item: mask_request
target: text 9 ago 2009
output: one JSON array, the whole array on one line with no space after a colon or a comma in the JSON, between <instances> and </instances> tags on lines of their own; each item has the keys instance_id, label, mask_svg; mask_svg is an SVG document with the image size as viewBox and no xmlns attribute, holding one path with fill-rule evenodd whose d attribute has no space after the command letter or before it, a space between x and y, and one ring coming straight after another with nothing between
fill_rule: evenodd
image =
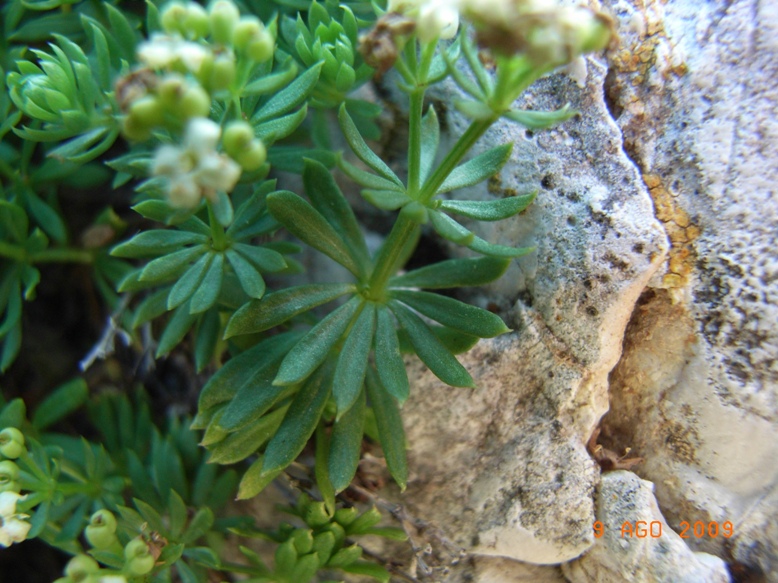
<instances>
[{"instance_id":1,"label":"text 9 ago 2009","mask_svg":"<svg viewBox=\"0 0 778 583\"><path fill-rule=\"evenodd\" d=\"M683 539L694 538L716 538L720 536L726 538L733 537L734 529L732 522L728 521L721 523L714 521L709 522L697 521L693 523L681 521L679 535ZM640 521L632 522L626 521L621 525L620 532L621 538L661 538L665 524L659 521ZM601 521L596 521L593 525L594 534L595 538L601 538L605 532L605 527Z\"/></svg>"}]
</instances>

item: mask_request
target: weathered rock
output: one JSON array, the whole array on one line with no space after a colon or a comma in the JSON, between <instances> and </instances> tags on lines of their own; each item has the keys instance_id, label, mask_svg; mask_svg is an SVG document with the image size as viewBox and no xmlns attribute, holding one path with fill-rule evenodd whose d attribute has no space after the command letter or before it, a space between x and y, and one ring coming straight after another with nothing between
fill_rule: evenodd
<instances>
[{"instance_id":1,"label":"weathered rock","mask_svg":"<svg viewBox=\"0 0 778 583\"><path fill-rule=\"evenodd\" d=\"M583 557L562 566L563 572L570 583L651 583L662 581L677 583L725 583L731 580L725 564L720 558L708 554L692 552L682 538L668 526L658 507L653 494L653 484L628 471L617 471L604 474L596 494L596 517L602 527L602 536L598 537L594 545Z\"/></svg>"},{"instance_id":2,"label":"weathered rock","mask_svg":"<svg viewBox=\"0 0 778 583\"><path fill-rule=\"evenodd\" d=\"M778 14L758 1L701 3L683 0L660 3L613 2L624 49L612 58L608 87L610 105L624 134L625 146L643 174L672 244L666 269L641 300L625 336L624 356L611 377L611 411L603 421L604 443L619 451L628 446L647 460L636 471L656 483L656 497L669 523L677 529L682 521L731 522L737 525L733 539L706 536L690 540L690 546L736 560L740 567L778 581L778 379L778 266L774 249L778 224L778 121L775 117L778 89Z\"/></svg>"},{"instance_id":3,"label":"weathered rock","mask_svg":"<svg viewBox=\"0 0 778 583\"><path fill-rule=\"evenodd\" d=\"M471 553L511 558L538 564L555 564L575 558L592 545L593 491L600 473L584 446L607 405L607 376L619 358L623 331L640 293L663 260L667 245L643 181L620 147L622 139L603 101L604 67L591 60L587 84L583 89L563 73L541 80L522 105L551 110L569 102L583 113L558 128L534 134L509 123L499 124L483 139L480 149L515 140L514 152L500 179L481 189L456 194L466 198L498 196L540 188L538 199L521 217L482 227L481 235L492 242L522 246L537 245L537 252L516 262L506 276L479 298L511 309L509 323L517 332L479 345L462 359L479 385L473 392L444 386L418 363L410 368L414 391L404 411L413 472L404 501L413 513L433 522ZM452 114L447 120L453 136L463 132L464 119Z\"/></svg>"}]
</instances>

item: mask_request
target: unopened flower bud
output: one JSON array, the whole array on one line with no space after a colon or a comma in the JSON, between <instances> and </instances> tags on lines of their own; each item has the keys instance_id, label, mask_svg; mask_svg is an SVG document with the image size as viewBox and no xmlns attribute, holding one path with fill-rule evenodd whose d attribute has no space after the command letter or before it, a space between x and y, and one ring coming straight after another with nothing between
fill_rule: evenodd
<instances>
[{"instance_id":1,"label":"unopened flower bud","mask_svg":"<svg viewBox=\"0 0 778 583\"><path fill-rule=\"evenodd\" d=\"M80 554L73 557L68 563L65 568L65 573L71 580L80 582L86 580L89 576L98 572L100 568L97 562L92 558L84 554Z\"/></svg>"},{"instance_id":2,"label":"unopened flower bud","mask_svg":"<svg viewBox=\"0 0 778 583\"><path fill-rule=\"evenodd\" d=\"M141 127L152 128L162 124L164 115L162 103L156 96L147 95L131 103L129 110L129 116L133 118L133 122Z\"/></svg>"},{"instance_id":3,"label":"unopened flower bud","mask_svg":"<svg viewBox=\"0 0 778 583\"><path fill-rule=\"evenodd\" d=\"M13 461L8 460L0 461L0 492L13 492L17 493L20 491L21 487L19 480L20 469Z\"/></svg>"},{"instance_id":4,"label":"unopened flower bud","mask_svg":"<svg viewBox=\"0 0 778 583\"><path fill-rule=\"evenodd\" d=\"M255 16L243 16L235 26L233 38L233 46L237 51L241 51L245 49L252 37L259 34L264 28L262 22Z\"/></svg>"},{"instance_id":5,"label":"unopened flower bud","mask_svg":"<svg viewBox=\"0 0 778 583\"><path fill-rule=\"evenodd\" d=\"M240 18L240 12L233 2L229 0L218 0L210 6L209 16L212 40L217 43L227 45L232 42L235 27Z\"/></svg>"},{"instance_id":6,"label":"unopened flower bud","mask_svg":"<svg viewBox=\"0 0 778 583\"><path fill-rule=\"evenodd\" d=\"M265 162L267 158L267 153L265 145L260 141L262 140L254 139L245 150L239 153L234 157L243 170L248 171L253 171L259 169Z\"/></svg>"},{"instance_id":7,"label":"unopened flower bud","mask_svg":"<svg viewBox=\"0 0 778 583\"><path fill-rule=\"evenodd\" d=\"M265 62L273 57L275 45L275 41L271 33L266 28L250 40L246 48L246 54L253 60L257 62Z\"/></svg>"},{"instance_id":8,"label":"unopened flower bud","mask_svg":"<svg viewBox=\"0 0 778 583\"><path fill-rule=\"evenodd\" d=\"M13 427L8 427L0 432L0 454L9 459L16 459L25 451L25 441L24 436L20 430Z\"/></svg>"},{"instance_id":9,"label":"unopened flower bud","mask_svg":"<svg viewBox=\"0 0 778 583\"><path fill-rule=\"evenodd\" d=\"M190 2L186 7L183 19L183 33L187 38L196 39L207 36L209 29L209 20L208 15L203 7L194 2Z\"/></svg>"},{"instance_id":10,"label":"unopened flower bud","mask_svg":"<svg viewBox=\"0 0 778 583\"><path fill-rule=\"evenodd\" d=\"M157 87L157 95L161 101L164 108L171 111L178 109L180 100L187 88L187 84L183 76L173 73L165 76L160 82Z\"/></svg>"},{"instance_id":11,"label":"unopened flower bud","mask_svg":"<svg viewBox=\"0 0 778 583\"><path fill-rule=\"evenodd\" d=\"M221 54L215 58L209 77L209 88L213 91L221 91L229 88L235 78L236 72L235 60L231 54Z\"/></svg>"},{"instance_id":12,"label":"unopened flower bud","mask_svg":"<svg viewBox=\"0 0 778 583\"><path fill-rule=\"evenodd\" d=\"M433 0L424 3L419 10L416 29L418 39L422 42L429 42L436 39L450 39L455 36L459 25L459 13L457 9L452 3L445 0Z\"/></svg>"},{"instance_id":13,"label":"unopened flower bud","mask_svg":"<svg viewBox=\"0 0 778 583\"><path fill-rule=\"evenodd\" d=\"M85 534L86 538L92 547L99 549L104 549L109 547L118 542L115 533L117 527L117 523L116 519L112 513L105 508L94 513L91 517L89 525L85 528Z\"/></svg>"},{"instance_id":14,"label":"unopened flower bud","mask_svg":"<svg viewBox=\"0 0 778 583\"><path fill-rule=\"evenodd\" d=\"M126 115L122 121L122 134L129 140L133 142L145 141L151 137L151 132L148 126L140 124L136 118Z\"/></svg>"},{"instance_id":15,"label":"unopened flower bud","mask_svg":"<svg viewBox=\"0 0 778 583\"><path fill-rule=\"evenodd\" d=\"M234 158L240 153L249 147L255 136L254 131L250 124L244 121L234 121L226 126L223 136L223 146L226 153Z\"/></svg>"},{"instance_id":16,"label":"unopened flower bud","mask_svg":"<svg viewBox=\"0 0 778 583\"><path fill-rule=\"evenodd\" d=\"M181 117L186 119L196 117L205 117L209 115L211 104L211 99L207 92L201 87L197 85L191 85L186 89L181 97L176 110Z\"/></svg>"},{"instance_id":17,"label":"unopened flower bud","mask_svg":"<svg viewBox=\"0 0 778 583\"><path fill-rule=\"evenodd\" d=\"M162 11L160 15L160 19L163 30L169 34L178 33L183 33L183 22L186 16L187 10L181 3L173 3L166 6Z\"/></svg>"},{"instance_id":18,"label":"unopened flower bud","mask_svg":"<svg viewBox=\"0 0 778 583\"><path fill-rule=\"evenodd\" d=\"M138 576L144 575L150 572L153 568L155 563L155 559L150 550L146 542L140 538L132 539L125 547L124 552L126 563L126 569L131 575Z\"/></svg>"}]
</instances>

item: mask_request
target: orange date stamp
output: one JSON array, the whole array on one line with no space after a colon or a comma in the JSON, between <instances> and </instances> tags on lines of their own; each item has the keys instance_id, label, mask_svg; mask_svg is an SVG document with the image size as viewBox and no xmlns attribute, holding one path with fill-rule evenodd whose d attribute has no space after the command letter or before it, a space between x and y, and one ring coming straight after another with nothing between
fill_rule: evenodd
<instances>
[{"instance_id":1,"label":"orange date stamp","mask_svg":"<svg viewBox=\"0 0 778 583\"><path fill-rule=\"evenodd\" d=\"M721 522L713 521L708 522L698 521L693 523L682 520L678 534L682 539L697 538L731 538L734 534L734 527L732 522L728 521ZM639 521L633 522L625 521L620 528L620 538L660 538L663 533L664 524L660 521ZM605 527L601 521L596 521L593 525L594 534L595 538L601 538L605 532Z\"/></svg>"}]
</instances>

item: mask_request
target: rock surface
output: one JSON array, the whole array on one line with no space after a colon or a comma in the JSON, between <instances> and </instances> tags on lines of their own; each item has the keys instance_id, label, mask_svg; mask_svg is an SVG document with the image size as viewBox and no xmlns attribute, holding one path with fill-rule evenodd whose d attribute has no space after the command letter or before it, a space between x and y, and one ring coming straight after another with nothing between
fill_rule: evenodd
<instances>
[{"instance_id":1,"label":"rock surface","mask_svg":"<svg viewBox=\"0 0 778 583\"><path fill-rule=\"evenodd\" d=\"M653 484L628 471L618 471L604 474L596 492L597 520L601 522L602 530L593 547L582 558L563 565L562 571L570 583L653 583L659 581L678 583L725 583L729 581L729 574L724 562L720 558L704 553L693 553L681 537L668 526L658 507L653 494Z\"/></svg>"},{"instance_id":2,"label":"rock surface","mask_svg":"<svg viewBox=\"0 0 778 583\"><path fill-rule=\"evenodd\" d=\"M479 385L473 393L445 387L418 363L410 365L415 388L404 412L414 474L404 501L411 511L437 525L475 557L469 580L505 583L539 570L507 562L495 563L477 556L497 556L537 564L562 563L578 556L592 545L593 495L600 473L583 446L610 405L600 442L619 454L628 448L646 460L634 470L656 484L656 498L668 525L677 530L682 521L733 522L735 536L690 538L689 547L723 557L737 572L778 582L778 300L778 263L774 249L778 224L778 118L778 12L762 1L723 2L610 0L602 3L615 17L622 44L603 61L588 59L587 75L556 74L537 83L521 105L548 110L569 102L582 113L559 128L534 134L508 124L496 126L481 143L482 150L507 141L517 142L510 162L488 189L455 194L464 198L504 196L541 187L536 203L516 219L488 225L478 234L498 244L537 245L537 253L516 261L504 278L473 299L503 312L515 334L482 343L462 359ZM647 573L658 560L652 553L620 558ZM462 133L466 122L450 111L446 117L451 135ZM706 559L710 574L699 581L722 581L721 563ZM553 580L559 569L548 567L541 571ZM450 104L453 94L443 92L439 101Z\"/></svg>"}]
</instances>

